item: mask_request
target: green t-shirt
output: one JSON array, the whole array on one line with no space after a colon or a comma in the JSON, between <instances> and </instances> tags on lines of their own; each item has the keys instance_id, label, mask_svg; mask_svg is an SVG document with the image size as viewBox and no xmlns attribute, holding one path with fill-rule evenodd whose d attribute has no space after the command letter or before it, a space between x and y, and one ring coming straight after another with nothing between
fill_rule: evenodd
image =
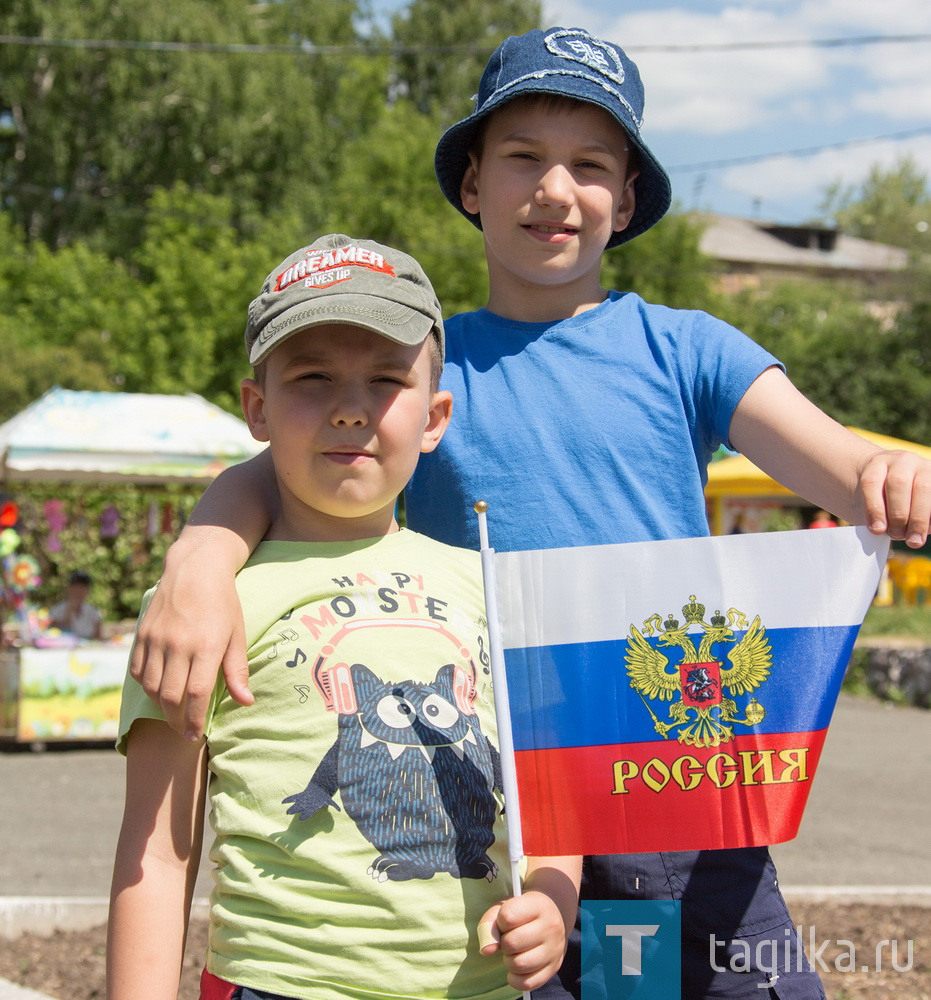
<instances>
[{"instance_id":1,"label":"green t-shirt","mask_svg":"<svg viewBox=\"0 0 931 1000\"><path fill-rule=\"evenodd\" d=\"M208 718L211 821L216 837L210 855L215 867L207 968L229 982L306 1000L442 998L512 998L501 959L479 955L475 925L488 907L511 894L501 801L497 743L478 555L406 530L377 539L335 544L268 542L261 545L236 580L244 608L254 706L238 706L219 682ZM120 746L135 718L160 716L136 683L127 677L120 720Z\"/></svg>"}]
</instances>

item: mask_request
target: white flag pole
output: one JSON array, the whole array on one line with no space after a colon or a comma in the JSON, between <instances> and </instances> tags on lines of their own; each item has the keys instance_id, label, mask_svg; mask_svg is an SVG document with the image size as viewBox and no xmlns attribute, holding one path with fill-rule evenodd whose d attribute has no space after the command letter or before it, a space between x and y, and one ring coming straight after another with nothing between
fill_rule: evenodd
<instances>
[{"instance_id":1,"label":"white flag pole","mask_svg":"<svg viewBox=\"0 0 931 1000\"><path fill-rule=\"evenodd\" d=\"M505 810L505 816L513 893L514 897L521 896L520 862L523 858L522 835L509 698L498 612L494 562L495 550L489 546L486 515L488 507L486 501L477 501L474 505L478 520L484 593L489 640L490 665L493 687ZM524 1000L530 1000L531 994L526 991L522 993Z\"/></svg>"}]
</instances>

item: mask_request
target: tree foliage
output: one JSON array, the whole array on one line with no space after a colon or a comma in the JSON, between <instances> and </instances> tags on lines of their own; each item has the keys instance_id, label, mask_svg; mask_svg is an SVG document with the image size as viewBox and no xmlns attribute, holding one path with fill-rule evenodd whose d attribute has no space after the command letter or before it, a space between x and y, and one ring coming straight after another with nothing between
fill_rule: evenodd
<instances>
[{"instance_id":1,"label":"tree foliage","mask_svg":"<svg viewBox=\"0 0 931 1000\"><path fill-rule=\"evenodd\" d=\"M795 385L818 406L841 423L922 443L931 443L931 356L926 320L908 309L892 321L871 311L860 290L825 281L781 284L764 295L744 293L723 303L722 314L781 360Z\"/></svg>"},{"instance_id":2,"label":"tree foliage","mask_svg":"<svg viewBox=\"0 0 931 1000\"><path fill-rule=\"evenodd\" d=\"M377 109L381 80L374 60L351 54L343 56L201 51L153 51L149 49L6 45L0 87L0 108L11 124L0 145L0 169L5 207L29 238L57 247L91 236L114 254L136 243L145 222L143 207L157 189L181 184L231 198L244 226L287 201L306 212L317 207L346 136L364 132ZM237 0L143 4L93 0L77 5L64 0L24 0L0 12L0 34L144 44L148 42L322 45L357 43L354 0L292 0L255 4Z\"/></svg>"},{"instance_id":3,"label":"tree foliage","mask_svg":"<svg viewBox=\"0 0 931 1000\"><path fill-rule=\"evenodd\" d=\"M715 313L718 299L714 291L714 263L700 251L701 227L686 215L673 211L645 233L629 243L622 244L605 255L602 268L602 282L608 287L636 292L646 300L677 308L701 309Z\"/></svg>"},{"instance_id":4,"label":"tree foliage","mask_svg":"<svg viewBox=\"0 0 931 1000\"><path fill-rule=\"evenodd\" d=\"M824 216L848 234L924 253L931 252L931 195L927 178L913 157L906 156L899 159L895 166L887 170L875 164L861 185L847 186L838 181L828 187L820 208Z\"/></svg>"},{"instance_id":5,"label":"tree foliage","mask_svg":"<svg viewBox=\"0 0 931 1000\"><path fill-rule=\"evenodd\" d=\"M541 7L539 0L475 0L453 4L445 0L414 0L392 18L393 41L399 46L421 46L421 51L405 52L398 57L395 81L398 91L408 97L420 113L438 115L442 124L448 125L472 111L472 99L489 55L506 36L513 34L521 34L540 25Z\"/></svg>"},{"instance_id":6,"label":"tree foliage","mask_svg":"<svg viewBox=\"0 0 931 1000\"><path fill-rule=\"evenodd\" d=\"M538 24L540 0L413 0L382 29L374 27L361 0L215 0L209 5L183 0L161 5L129 4L122 0L24 0L0 8L0 35L49 38L48 45L0 46L0 328L7 351L0 379L0 420L12 416L56 383L68 388L199 393L234 412L238 409L238 381L247 370L242 338L246 306L269 269L298 245L330 230L387 241L417 255L434 281L447 315L482 304L488 297L481 235L443 200L433 174L433 149L442 128L469 110L487 54L505 36ZM604 256L603 283L662 303L723 313L785 359L796 382L840 420L927 441L930 299L920 254L902 290L900 310L879 322L851 290L808 283L729 301L716 294L713 265L699 253L700 231L675 210L642 237ZM876 168L862 186L826 191L825 210L849 232L922 250L930 217L927 181L913 161L903 160L890 172ZM113 40L110 47L51 44L53 39ZM183 51L138 47L157 41L202 47ZM230 49L242 44L275 48L260 52Z\"/></svg>"}]
</instances>

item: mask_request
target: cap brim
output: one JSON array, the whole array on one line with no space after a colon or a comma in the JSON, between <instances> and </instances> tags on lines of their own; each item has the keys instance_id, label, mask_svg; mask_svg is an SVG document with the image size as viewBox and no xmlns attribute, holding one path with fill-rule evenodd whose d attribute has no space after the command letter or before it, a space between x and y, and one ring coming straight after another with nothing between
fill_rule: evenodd
<instances>
[{"instance_id":1,"label":"cap brim","mask_svg":"<svg viewBox=\"0 0 931 1000\"><path fill-rule=\"evenodd\" d=\"M356 326L371 331L397 343L408 346L420 345L436 327L432 318L417 310L392 300L369 294L347 294L332 294L311 302L298 304L283 312L264 327L252 346L249 359L253 365L262 361L277 347L292 336L311 328L331 324Z\"/></svg>"}]
</instances>

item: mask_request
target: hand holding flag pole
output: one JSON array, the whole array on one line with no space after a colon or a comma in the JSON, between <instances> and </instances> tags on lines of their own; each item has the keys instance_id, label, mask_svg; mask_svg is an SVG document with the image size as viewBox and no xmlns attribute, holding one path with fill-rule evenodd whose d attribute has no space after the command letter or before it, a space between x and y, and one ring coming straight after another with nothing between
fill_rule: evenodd
<instances>
[{"instance_id":1,"label":"hand holding flag pole","mask_svg":"<svg viewBox=\"0 0 931 1000\"><path fill-rule=\"evenodd\" d=\"M499 623L495 581L494 558L495 550L489 546L487 526L487 502L479 500L474 505L478 520L484 592L488 629L490 662L498 735L509 856L513 893L514 897L521 896L520 863L523 857L522 835L509 699ZM530 993L526 991L522 993L524 1000L530 1000Z\"/></svg>"}]
</instances>

